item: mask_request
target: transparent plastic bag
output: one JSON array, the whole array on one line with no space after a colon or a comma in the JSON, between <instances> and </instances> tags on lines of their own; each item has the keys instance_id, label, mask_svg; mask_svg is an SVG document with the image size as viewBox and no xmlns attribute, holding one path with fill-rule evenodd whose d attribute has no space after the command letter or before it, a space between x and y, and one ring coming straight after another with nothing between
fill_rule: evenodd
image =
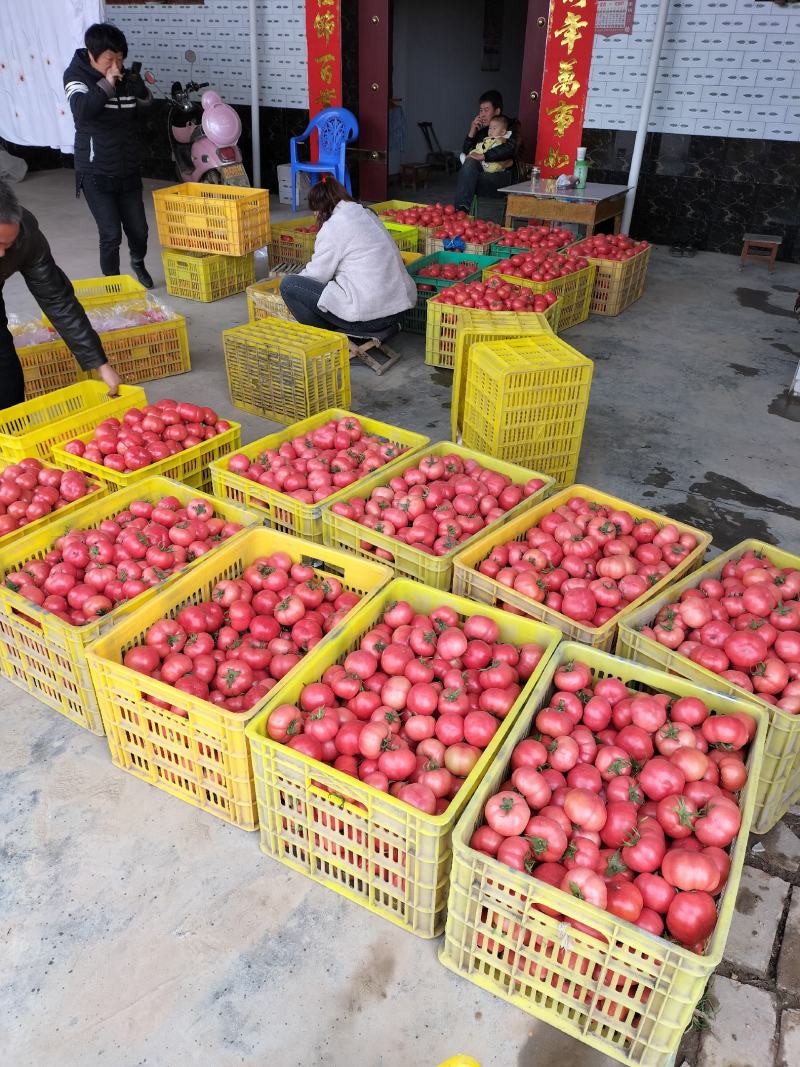
<instances>
[{"instance_id":1,"label":"transparent plastic bag","mask_svg":"<svg viewBox=\"0 0 800 1067\"><path fill-rule=\"evenodd\" d=\"M87 314L94 329L99 333L104 333L146 326L171 320L177 317L175 312L164 303L148 294L115 303L87 309Z\"/></svg>"}]
</instances>

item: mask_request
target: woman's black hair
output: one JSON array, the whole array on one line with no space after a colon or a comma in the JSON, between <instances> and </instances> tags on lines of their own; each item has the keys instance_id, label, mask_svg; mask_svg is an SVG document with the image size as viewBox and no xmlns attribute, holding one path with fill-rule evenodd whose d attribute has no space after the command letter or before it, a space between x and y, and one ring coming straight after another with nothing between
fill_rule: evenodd
<instances>
[{"instance_id":1,"label":"woman's black hair","mask_svg":"<svg viewBox=\"0 0 800 1067\"><path fill-rule=\"evenodd\" d=\"M104 51L109 51L122 54L123 58L127 56L128 48L125 36L118 28L108 23L98 23L90 26L85 33L84 43L90 55L96 60Z\"/></svg>"},{"instance_id":2,"label":"woman's black hair","mask_svg":"<svg viewBox=\"0 0 800 1067\"><path fill-rule=\"evenodd\" d=\"M319 225L323 225L331 216L338 203L345 201L352 202L353 199L342 184L337 181L331 174L324 174L316 184L311 187L308 197L309 208L317 217Z\"/></svg>"}]
</instances>

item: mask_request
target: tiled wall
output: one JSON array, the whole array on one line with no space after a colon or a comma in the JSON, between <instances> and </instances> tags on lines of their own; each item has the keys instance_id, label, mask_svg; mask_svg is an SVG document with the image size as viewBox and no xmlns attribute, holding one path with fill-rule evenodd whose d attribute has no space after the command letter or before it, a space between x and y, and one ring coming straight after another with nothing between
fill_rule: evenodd
<instances>
[{"instance_id":1,"label":"tiled wall","mask_svg":"<svg viewBox=\"0 0 800 1067\"><path fill-rule=\"evenodd\" d=\"M247 0L206 0L202 6L145 4L130 6L107 6L107 17L122 29L128 40L130 57L139 60L156 74L161 88L167 91L173 80L185 80L188 76L188 67L183 57L187 48L193 49L198 57L194 69L195 80L211 82L229 104L250 104L249 14ZM306 67L305 0L257 0L257 23L260 103L262 107L304 109L308 106Z\"/></svg>"},{"instance_id":2,"label":"tiled wall","mask_svg":"<svg viewBox=\"0 0 800 1067\"><path fill-rule=\"evenodd\" d=\"M761 0L672 0L660 63L649 130L660 133L788 141L800 141L800 13L792 4L781 6ZM595 38L585 123L587 128L634 130L637 122L660 0L637 0L632 35Z\"/></svg>"}]
</instances>

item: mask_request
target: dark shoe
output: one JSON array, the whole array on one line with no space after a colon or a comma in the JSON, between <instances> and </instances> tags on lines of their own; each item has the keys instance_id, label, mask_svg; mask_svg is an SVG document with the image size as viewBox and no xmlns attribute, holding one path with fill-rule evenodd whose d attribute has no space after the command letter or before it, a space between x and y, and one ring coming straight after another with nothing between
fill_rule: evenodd
<instances>
[{"instance_id":1,"label":"dark shoe","mask_svg":"<svg viewBox=\"0 0 800 1067\"><path fill-rule=\"evenodd\" d=\"M138 280L146 289L150 289L154 288L154 283L152 278L145 266L144 262L132 262L131 265L134 272Z\"/></svg>"}]
</instances>

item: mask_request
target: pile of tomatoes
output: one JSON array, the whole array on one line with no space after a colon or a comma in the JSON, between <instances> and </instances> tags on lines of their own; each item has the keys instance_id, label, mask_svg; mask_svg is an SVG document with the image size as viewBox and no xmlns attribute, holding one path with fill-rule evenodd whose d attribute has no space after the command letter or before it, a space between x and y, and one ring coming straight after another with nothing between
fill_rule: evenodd
<instances>
[{"instance_id":1,"label":"pile of tomatoes","mask_svg":"<svg viewBox=\"0 0 800 1067\"><path fill-rule=\"evenodd\" d=\"M569 275L585 268L589 265L585 257L571 248L563 253L542 250L534 252L520 252L491 266L490 271L509 276L530 279L534 281L550 281Z\"/></svg>"},{"instance_id":2,"label":"pile of tomatoes","mask_svg":"<svg viewBox=\"0 0 800 1067\"><path fill-rule=\"evenodd\" d=\"M511 233L507 233L496 242L499 246L531 249L552 250L563 248L574 240L574 236L571 231L558 227L550 228L541 224L541 226L528 226L515 230Z\"/></svg>"},{"instance_id":3,"label":"pile of tomatoes","mask_svg":"<svg viewBox=\"0 0 800 1067\"><path fill-rule=\"evenodd\" d=\"M96 486L88 482L84 473L45 467L37 458L24 458L20 462L6 467L0 474L0 537L40 519L96 490Z\"/></svg>"},{"instance_id":4,"label":"pile of tomatoes","mask_svg":"<svg viewBox=\"0 0 800 1067\"><path fill-rule=\"evenodd\" d=\"M276 449L266 449L251 460L245 454L235 454L228 460L228 470L307 504L317 503L375 471L407 451L407 447L366 431L357 417L349 416L339 419L333 419L303 435L284 442Z\"/></svg>"},{"instance_id":5,"label":"pile of tomatoes","mask_svg":"<svg viewBox=\"0 0 800 1067\"><path fill-rule=\"evenodd\" d=\"M465 219L446 218L443 223L434 230L433 236L437 239L461 238L467 244L487 245L494 242L508 232L497 224L491 221L471 218Z\"/></svg>"},{"instance_id":6,"label":"pile of tomatoes","mask_svg":"<svg viewBox=\"0 0 800 1067\"><path fill-rule=\"evenodd\" d=\"M120 603L130 600L162 582L242 528L217 516L210 501L202 498L193 499L183 506L176 497L164 497L154 503L142 499L132 502L128 509L102 521L95 529L74 529L57 539L53 547L42 559L34 558L4 576L5 585L69 624L79 626L104 616Z\"/></svg>"},{"instance_id":7,"label":"pile of tomatoes","mask_svg":"<svg viewBox=\"0 0 800 1067\"><path fill-rule=\"evenodd\" d=\"M535 716L536 733L518 743L511 756L510 777L484 806L484 823L472 834L471 847L659 936L666 932L683 945L700 954L717 921L716 899L724 888L730 867L728 849L742 825L737 795L748 779L743 755L756 730L756 720L745 714L712 715L702 699L636 692L614 677L593 678L587 665L573 660L557 668L550 703ZM565 899L563 921L573 922Z\"/></svg>"},{"instance_id":8,"label":"pile of tomatoes","mask_svg":"<svg viewBox=\"0 0 800 1067\"><path fill-rule=\"evenodd\" d=\"M697 546L697 538L689 532L680 532L671 522L659 527L650 519L636 519L627 511L604 506L580 496L574 496L527 529L524 541L510 541L496 545L477 568L482 573L529 598L589 627L599 627L646 592L686 558Z\"/></svg>"},{"instance_id":9,"label":"pile of tomatoes","mask_svg":"<svg viewBox=\"0 0 800 1067\"><path fill-rule=\"evenodd\" d=\"M362 637L359 648L325 671L320 681L304 686L297 705L284 704L276 707L267 720L268 736L432 815L444 812L519 697L522 687L542 658L543 649L536 644L514 645L503 642L495 621L479 614L462 620L456 611L445 604L423 615L404 600L387 609L380 623Z\"/></svg>"},{"instance_id":10,"label":"pile of tomatoes","mask_svg":"<svg viewBox=\"0 0 800 1067\"><path fill-rule=\"evenodd\" d=\"M551 290L542 294L536 293L529 287L517 286L498 277L492 277L485 282L477 281L463 284L458 283L443 290L436 296L430 299L435 302L489 311L544 312L556 302L556 296Z\"/></svg>"},{"instance_id":11,"label":"pile of tomatoes","mask_svg":"<svg viewBox=\"0 0 800 1067\"><path fill-rule=\"evenodd\" d=\"M649 242L645 241L637 242L625 235L599 234L586 238L573 246L573 251L587 257L603 259L611 261L623 261L631 258L649 247Z\"/></svg>"},{"instance_id":12,"label":"pile of tomatoes","mask_svg":"<svg viewBox=\"0 0 800 1067\"><path fill-rule=\"evenodd\" d=\"M220 418L213 408L167 399L141 409L132 408L123 415L122 420L112 417L98 424L90 441L73 440L64 446L67 452L119 472L139 470L212 438L229 429L232 424Z\"/></svg>"},{"instance_id":13,"label":"pile of tomatoes","mask_svg":"<svg viewBox=\"0 0 800 1067\"><path fill-rule=\"evenodd\" d=\"M453 262L433 263L414 271L415 278L424 277L453 281L463 280L479 271L475 262L463 261Z\"/></svg>"},{"instance_id":14,"label":"pile of tomatoes","mask_svg":"<svg viewBox=\"0 0 800 1067\"><path fill-rule=\"evenodd\" d=\"M388 210L382 213L384 217L401 224L427 228L434 228L442 226L445 222L455 221L464 222L470 218L464 211L457 211L453 205L444 205L440 203L416 207L396 210Z\"/></svg>"},{"instance_id":15,"label":"pile of tomatoes","mask_svg":"<svg viewBox=\"0 0 800 1067\"><path fill-rule=\"evenodd\" d=\"M507 476L480 465L475 459L463 459L455 454L441 456L429 453L390 479L387 485L375 487L367 500L358 496L331 504L331 511L387 537L394 538L430 555L445 555L542 488L544 481L534 477L524 485L513 484ZM390 561L394 559L392 553L365 540L360 547Z\"/></svg>"},{"instance_id":16,"label":"pile of tomatoes","mask_svg":"<svg viewBox=\"0 0 800 1067\"><path fill-rule=\"evenodd\" d=\"M344 589L338 578L316 573L312 567L293 562L289 555L278 551L267 557L259 557L246 567L240 579L221 580L213 589L210 600L182 608L174 618L161 619L148 629L143 643L126 651L123 661L126 667L232 712L249 711L361 600L357 594ZM146 694L147 701L188 718L186 709Z\"/></svg>"},{"instance_id":17,"label":"pile of tomatoes","mask_svg":"<svg viewBox=\"0 0 800 1067\"><path fill-rule=\"evenodd\" d=\"M782 568L772 563L768 556L749 550L740 557L725 563L719 579L707 578L681 594L680 600L665 607L658 613L653 625L642 628L642 633L790 714L800 714L800 569Z\"/></svg>"}]
</instances>

